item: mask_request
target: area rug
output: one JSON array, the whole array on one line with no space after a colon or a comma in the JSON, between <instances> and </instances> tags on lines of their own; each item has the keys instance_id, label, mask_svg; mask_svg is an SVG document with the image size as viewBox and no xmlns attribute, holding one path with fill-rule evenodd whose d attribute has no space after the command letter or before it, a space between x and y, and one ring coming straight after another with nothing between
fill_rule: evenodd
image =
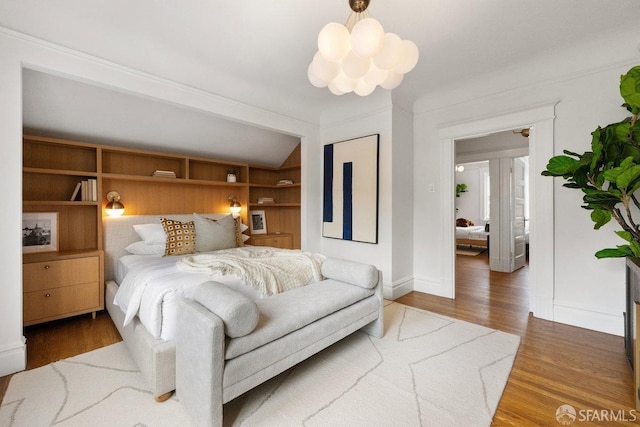
<instances>
[{"instance_id":1,"label":"area rug","mask_svg":"<svg viewBox=\"0 0 640 427\"><path fill-rule=\"evenodd\" d=\"M467 247L463 248L457 248L456 250L456 254L461 255L472 256L476 256L480 254L484 253L488 250L486 248L476 247Z\"/></svg>"},{"instance_id":2,"label":"area rug","mask_svg":"<svg viewBox=\"0 0 640 427\"><path fill-rule=\"evenodd\" d=\"M229 426L489 426L510 373L519 344L520 337L391 302L385 302L385 336L381 340L357 332L224 406L224 422ZM155 403L123 342L15 375L11 379L7 392L0 407L0 426L190 426L189 418L179 403L179 393L164 403Z\"/></svg>"}]
</instances>

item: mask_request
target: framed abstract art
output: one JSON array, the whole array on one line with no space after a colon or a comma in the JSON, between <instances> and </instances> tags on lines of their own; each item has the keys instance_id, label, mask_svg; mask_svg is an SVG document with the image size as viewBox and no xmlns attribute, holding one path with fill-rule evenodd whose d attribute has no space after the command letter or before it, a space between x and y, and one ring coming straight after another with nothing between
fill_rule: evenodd
<instances>
[{"instance_id":1,"label":"framed abstract art","mask_svg":"<svg viewBox=\"0 0 640 427\"><path fill-rule=\"evenodd\" d=\"M378 240L378 179L379 157L379 133L368 136L330 144L324 146L323 207L323 237L377 244Z\"/></svg>"}]
</instances>

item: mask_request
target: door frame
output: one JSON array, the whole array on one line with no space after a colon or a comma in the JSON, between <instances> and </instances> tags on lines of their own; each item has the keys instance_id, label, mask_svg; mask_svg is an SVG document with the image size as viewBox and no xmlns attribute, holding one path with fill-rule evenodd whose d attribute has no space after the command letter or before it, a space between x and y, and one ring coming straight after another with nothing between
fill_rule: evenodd
<instances>
[{"instance_id":1,"label":"door frame","mask_svg":"<svg viewBox=\"0 0 640 427\"><path fill-rule=\"evenodd\" d=\"M455 181L454 177L455 157L455 139L471 138L517 128L530 127L529 146L529 170L530 194L537 196L530 198L530 243L529 280L531 288L530 297L530 311L537 317L553 321L554 271L554 226L553 209L554 201L553 180L539 174L545 169L548 161L554 154L554 134L555 102L511 113L456 125L438 128L441 152L441 177L442 233L441 238L443 258L442 283L443 296L455 299L455 223Z\"/></svg>"}]
</instances>

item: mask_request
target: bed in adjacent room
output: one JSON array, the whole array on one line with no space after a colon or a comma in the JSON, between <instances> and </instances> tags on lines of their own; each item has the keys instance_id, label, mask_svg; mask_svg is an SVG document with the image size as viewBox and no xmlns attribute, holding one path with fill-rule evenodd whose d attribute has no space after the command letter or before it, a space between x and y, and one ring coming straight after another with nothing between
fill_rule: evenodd
<instances>
[{"instance_id":1,"label":"bed in adjacent room","mask_svg":"<svg viewBox=\"0 0 640 427\"><path fill-rule=\"evenodd\" d=\"M485 226L456 226L456 245L461 245L483 247L487 248L488 244L488 240L489 232L485 230Z\"/></svg>"}]
</instances>

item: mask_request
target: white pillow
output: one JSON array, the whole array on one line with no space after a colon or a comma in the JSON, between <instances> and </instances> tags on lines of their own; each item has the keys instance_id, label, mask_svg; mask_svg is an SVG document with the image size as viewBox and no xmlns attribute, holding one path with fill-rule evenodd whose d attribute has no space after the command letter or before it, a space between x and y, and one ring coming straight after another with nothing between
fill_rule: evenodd
<instances>
[{"instance_id":1,"label":"white pillow","mask_svg":"<svg viewBox=\"0 0 640 427\"><path fill-rule=\"evenodd\" d=\"M161 224L159 223L157 224L142 224L132 225L135 231L145 243L149 245L166 244L167 237Z\"/></svg>"},{"instance_id":2,"label":"white pillow","mask_svg":"<svg viewBox=\"0 0 640 427\"><path fill-rule=\"evenodd\" d=\"M194 213L196 232L196 252L205 252L222 249L236 248L235 221L231 215L226 216L216 221Z\"/></svg>"},{"instance_id":3,"label":"white pillow","mask_svg":"<svg viewBox=\"0 0 640 427\"><path fill-rule=\"evenodd\" d=\"M124 249L132 254L137 255L149 255L164 254L165 250L165 244L156 244L150 245L143 241L138 241L131 244Z\"/></svg>"}]
</instances>

